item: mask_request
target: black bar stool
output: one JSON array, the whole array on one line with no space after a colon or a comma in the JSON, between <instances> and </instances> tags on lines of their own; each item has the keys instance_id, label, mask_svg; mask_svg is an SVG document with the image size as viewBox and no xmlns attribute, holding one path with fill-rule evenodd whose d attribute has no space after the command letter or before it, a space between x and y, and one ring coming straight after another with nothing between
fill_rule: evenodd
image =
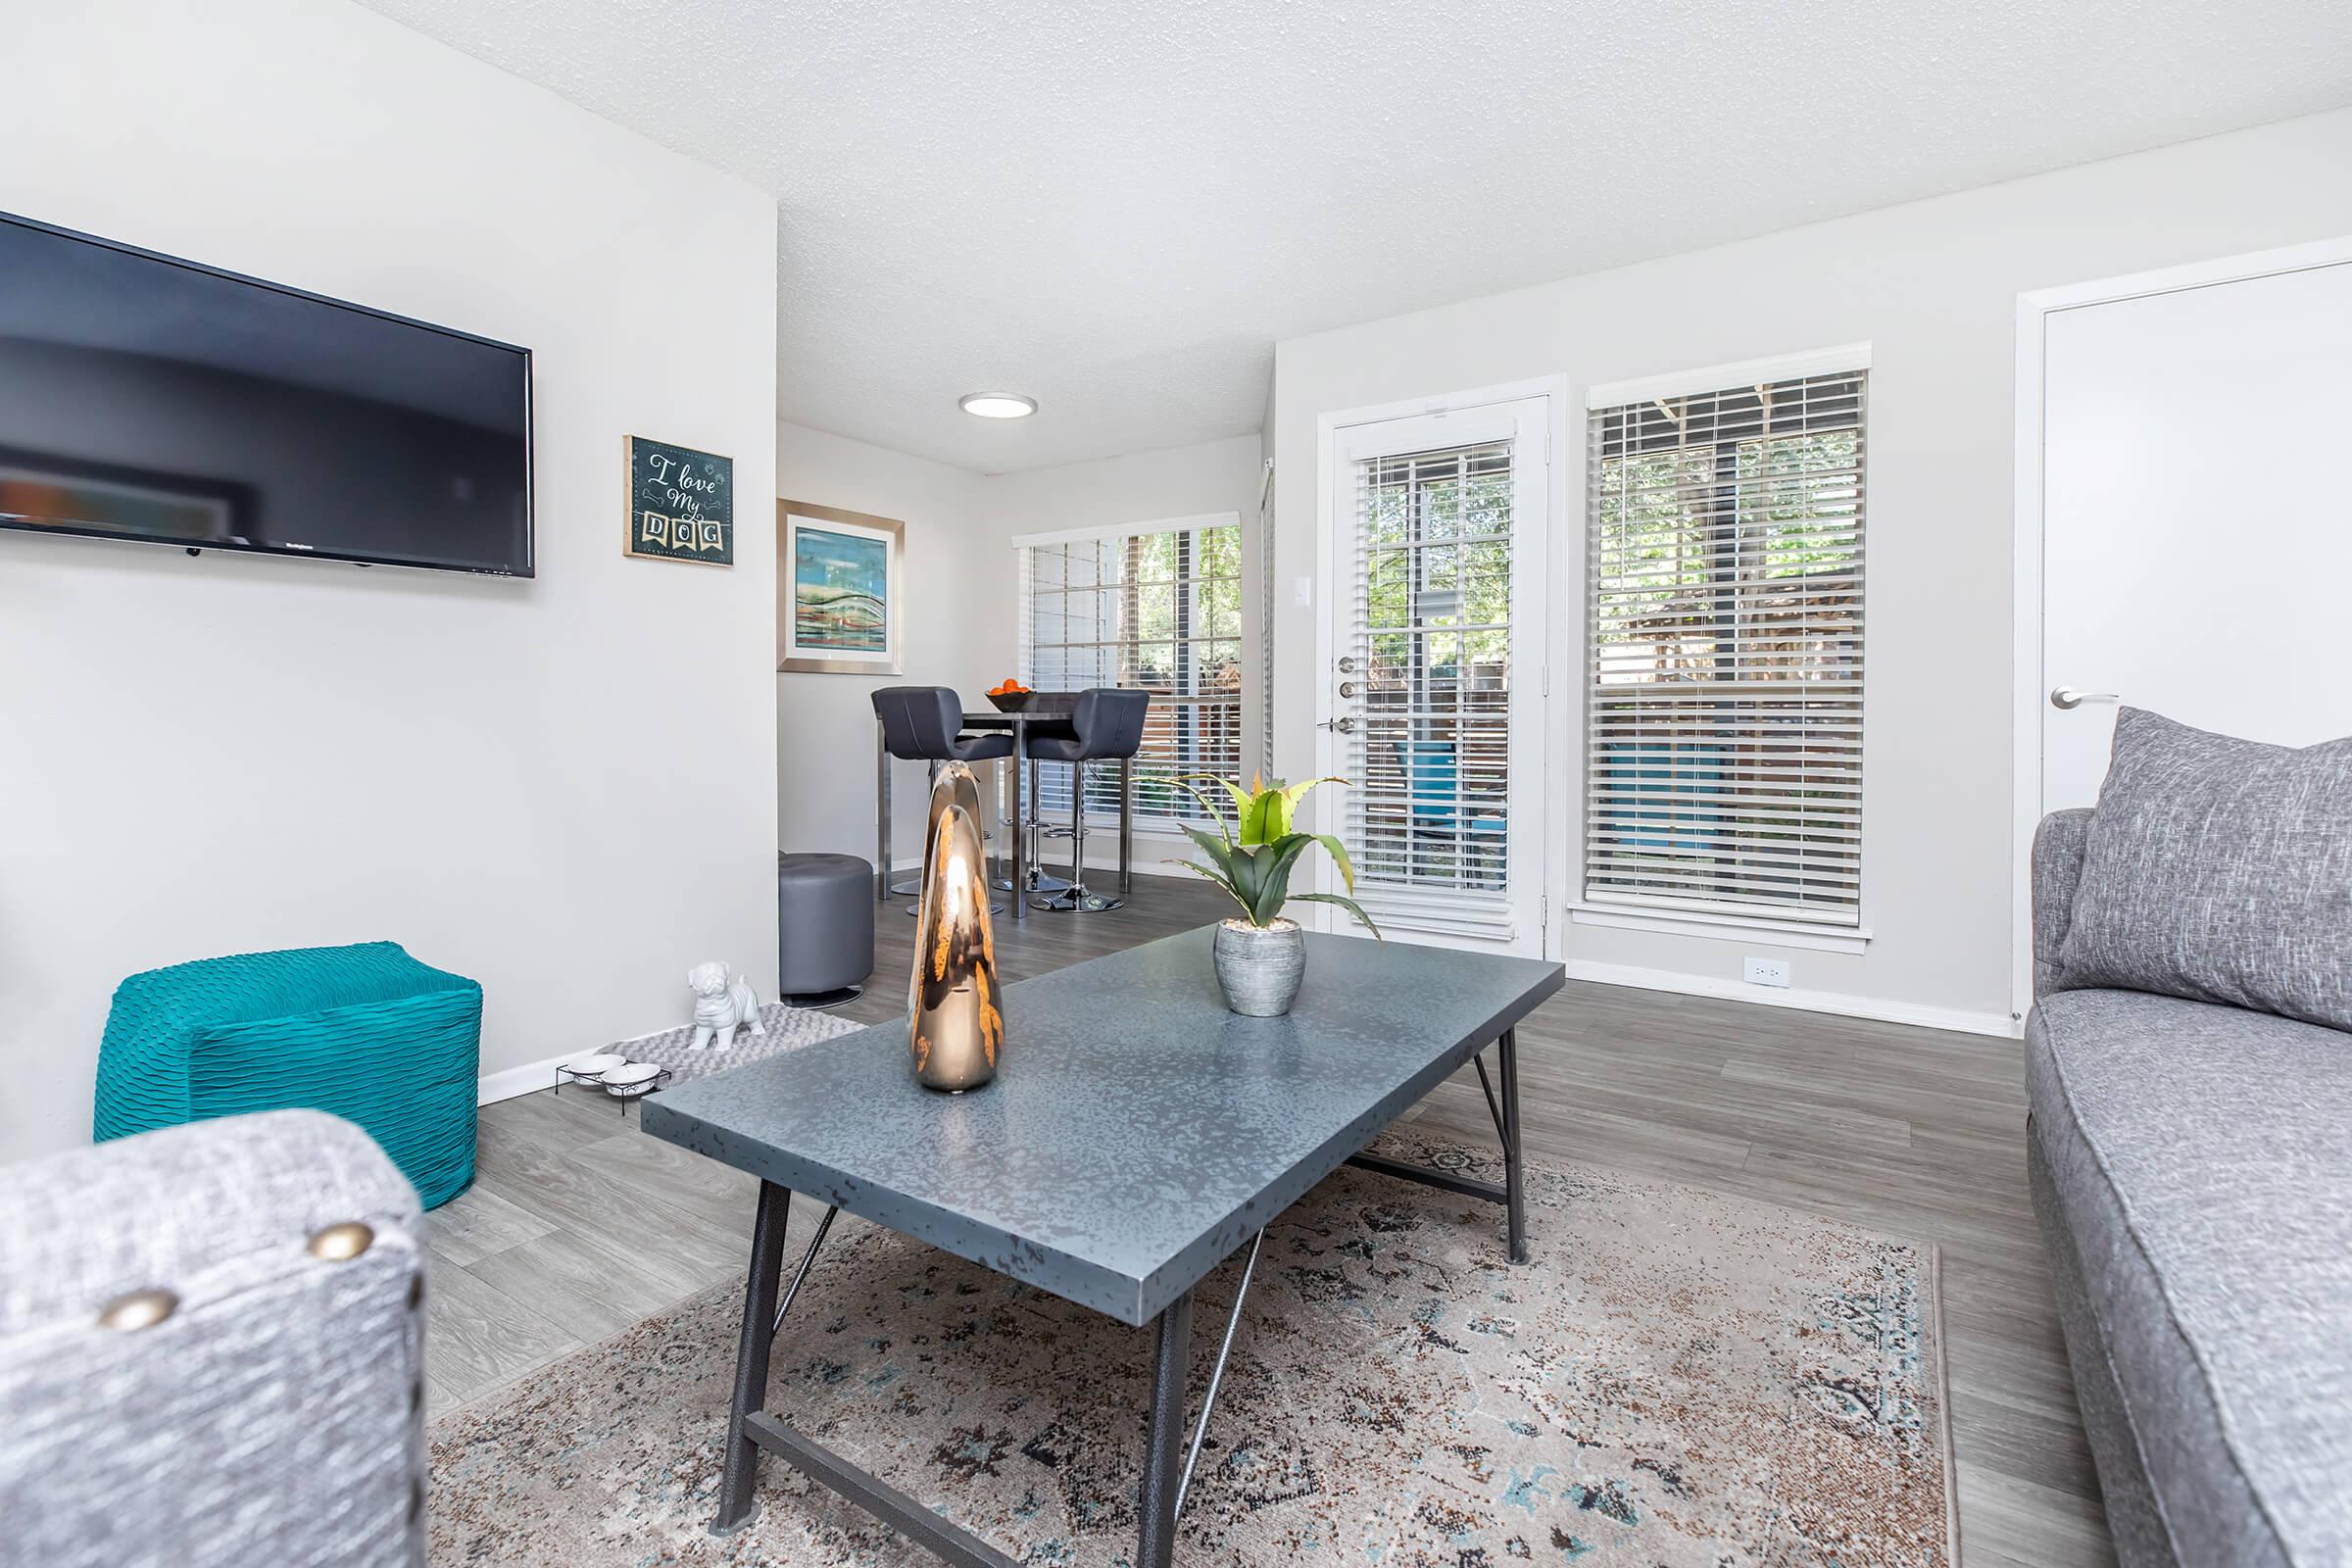
<instances>
[{"instance_id":1,"label":"black bar stool","mask_svg":"<svg viewBox=\"0 0 2352 1568\"><path fill-rule=\"evenodd\" d=\"M1042 852L1044 837L1059 837L1068 830L1046 823L1041 807L1040 759L1035 742L1049 735L1067 740L1072 733L1066 716L1045 714L1030 719L1025 760L1011 764L1027 768L1027 786L1023 795L1022 821L1005 820L1010 831L1023 835L1021 863L1025 866L1025 887L1017 891L1009 874L997 879L994 884L1000 890L1016 891L1026 904L1028 894L1059 894L1071 884L1044 870Z\"/></svg>"},{"instance_id":2,"label":"black bar stool","mask_svg":"<svg viewBox=\"0 0 2352 1568\"><path fill-rule=\"evenodd\" d=\"M890 841L892 813L890 759L926 761L933 778L941 762L952 760L973 763L1010 758L1014 747L1009 733L960 734L963 710L958 693L945 686L900 686L875 689L870 696L879 727L882 758L878 763L877 797L878 856L877 902L887 902L893 895L920 897L919 876L914 884L892 886Z\"/></svg>"},{"instance_id":3,"label":"black bar stool","mask_svg":"<svg viewBox=\"0 0 2352 1568\"><path fill-rule=\"evenodd\" d=\"M1092 894L1084 885L1085 798L1084 783L1085 765L1089 760L1132 758L1140 751L1151 696L1149 691L1115 688L1089 688L1078 695L1071 716L1074 737L1037 736L1026 745L1029 760L1071 763L1073 804L1072 832L1073 851L1071 886L1055 894L1030 902L1033 909L1060 912L1099 912L1122 907L1124 900Z\"/></svg>"}]
</instances>

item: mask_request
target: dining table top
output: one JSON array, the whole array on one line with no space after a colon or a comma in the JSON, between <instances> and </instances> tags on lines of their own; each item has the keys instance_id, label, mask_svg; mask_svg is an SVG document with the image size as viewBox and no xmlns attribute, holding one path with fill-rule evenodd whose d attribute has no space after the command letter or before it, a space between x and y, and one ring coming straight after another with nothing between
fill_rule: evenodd
<instances>
[{"instance_id":1,"label":"dining table top","mask_svg":"<svg viewBox=\"0 0 2352 1568\"><path fill-rule=\"evenodd\" d=\"M966 711L961 718L966 729L1003 730L1022 727L1032 734L1055 729L1075 733L1072 717L1068 710L1009 712L990 709Z\"/></svg>"},{"instance_id":2,"label":"dining table top","mask_svg":"<svg viewBox=\"0 0 2352 1568\"><path fill-rule=\"evenodd\" d=\"M1021 728L1031 733L1046 731L1072 734L1071 714L1082 692L1032 690L1027 701L1019 710L1005 710L992 706L967 710L962 715L965 728L989 730Z\"/></svg>"},{"instance_id":3,"label":"dining table top","mask_svg":"<svg viewBox=\"0 0 2352 1568\"><path fill-rule=\"evenodd\" d=\"M1042 723L1066 723L1082 692L1034 690L1023 708L1009 711L991 707L966 710L962 716L965 727L997 729L1013 728L1016 720L1032 728ZM1152 705L1195 706L1229 704L1236 700L1231 695L1211 694L1197 695L1148 691Z\"/></svg>"}]
</instances>

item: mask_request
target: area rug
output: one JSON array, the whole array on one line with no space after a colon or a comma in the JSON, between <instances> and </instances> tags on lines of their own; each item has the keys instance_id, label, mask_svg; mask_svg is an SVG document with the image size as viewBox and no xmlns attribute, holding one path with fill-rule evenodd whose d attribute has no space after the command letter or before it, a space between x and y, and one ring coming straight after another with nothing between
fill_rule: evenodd
<instances>
[{"instance_id":1,"label":"area rug","mask_svg":"<svg viewBox=\"0 0 2352 1568\"><path fill-rule=\"evenodd\" d=\"M729 1046L692 1050L693 1023L607 1045L603 1050L633 1061L658 1063L671 1070L670 1084L682 1083L754 1062L865 1026L824 1010L796 1007L771 1001L759 1008L762 1033L755 1035L747 1028L739 1028Z\"/></svg>"},{"instance_id":2,"label":"area rug","mask_svg":"<svg viewBox=\"0 0 2352 1568\"><path fill-rule=\"evenodd\" d=\"M1593 1568L1953 1568L1949 1450L1934 1249L1696 1190L1538 1160L1528 1182L1534 1262L1508 1267L1495 1207L1350 1168L1340 1171L1269 1228L1180 1529L1179 1562L1467 1568L1525 1561ZM1151 1337L845 1215L777 1340L769 1402L797 1426L1029 1564L1123 1565L1133 1551ZM920 1565L936 1560L771 1457L762 1462L760 1514L734 1537L710 1536L741 1299L735 1286L712 1290L432 1426L430 1561L438 1565ZM1196 1297L1193 1406L1196 1411L1241 1272L1238 1256L1204 1281ZM1499 1180L1493 1154L1392 1134L1382 1152Z\"/></svg>"}]
</instances>

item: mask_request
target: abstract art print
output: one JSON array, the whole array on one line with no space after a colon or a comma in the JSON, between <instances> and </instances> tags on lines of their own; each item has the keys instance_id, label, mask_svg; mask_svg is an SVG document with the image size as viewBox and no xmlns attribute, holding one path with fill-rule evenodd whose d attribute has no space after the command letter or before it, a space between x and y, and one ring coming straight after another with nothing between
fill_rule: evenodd
<instances>
[{"instance_id":1,"label":"abstract art print","mask_svg":"<svg viewBox=\"0 0 2352 1568\"><path fill-rule=\"evenodd\" d=\"M903 522L870 514L791 502L779 502L779 671L896 675L901 671L900 641Z\"/></svg>"},{"instance_id":2,"label":"abstract art print","mask_svg":"<svg viewBox=\"0 0 2352 1568\"><path fill-rule=\"evenodd\" d=\"M798 533L795 563L795 630L802 649L875 653L887 647L888 545L883 540L805 526Z\"/></svg>"}]
</instances>

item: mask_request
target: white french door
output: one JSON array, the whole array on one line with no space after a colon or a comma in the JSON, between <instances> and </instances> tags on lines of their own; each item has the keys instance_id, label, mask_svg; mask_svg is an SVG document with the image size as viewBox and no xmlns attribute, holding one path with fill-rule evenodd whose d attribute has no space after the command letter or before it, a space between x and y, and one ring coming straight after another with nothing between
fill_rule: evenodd
<instances>
[{"instance_id":1,"label":"white french door","mask_svg":"<svg viewBox=\"0 0 2352 1568\"><path fill-rule=\"evenodd\" d=\"M1392 938L1541 956L1544 940L1546 573L1549 399L1540 396L1334 426L1326 455L1328 511L1319 564L1324 605L1317 771L1348 780L1316 819L1346 843L1356 871L1356 900ZM1325 930L1357 929L1332 906L1311 905Z\"/></svg>"}]
</instances>

